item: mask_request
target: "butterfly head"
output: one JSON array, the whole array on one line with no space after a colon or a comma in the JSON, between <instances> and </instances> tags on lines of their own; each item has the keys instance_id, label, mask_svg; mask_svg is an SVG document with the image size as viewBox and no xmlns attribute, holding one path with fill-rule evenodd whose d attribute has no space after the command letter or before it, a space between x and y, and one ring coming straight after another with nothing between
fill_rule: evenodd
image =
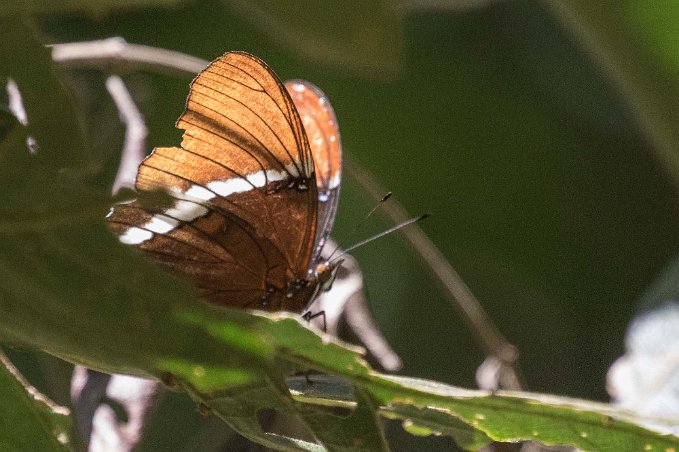
<instances>
[{"instance_id":1,"label":"butterfly head","mask_svg":"<svg viewBox=\"0 0 679 452\"><path fill-rule=\"evenodd\" d=\"M340 268L343 262L343 258L338 260L321 262L312 270L313 277L315 278L318 283L319 292L324 292L329 291L332 287L332 285L336 278L338 269Z\"/></svg>"}]
</instances>

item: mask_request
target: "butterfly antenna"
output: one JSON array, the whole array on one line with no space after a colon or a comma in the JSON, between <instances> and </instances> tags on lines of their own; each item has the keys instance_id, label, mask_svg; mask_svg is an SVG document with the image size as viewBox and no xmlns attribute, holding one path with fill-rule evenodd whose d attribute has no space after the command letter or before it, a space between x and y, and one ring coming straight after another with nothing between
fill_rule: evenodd
<instances>
[{"instance_id":1,"label":"butterfly antenna","mask_svg":"<svg viewBox=\"0 0 679 452\"><path fill-rule=\"evenodd\" d=\"M347 239L353 238L367 221L375 212L379 208L388 200L389 200L394 192L388 191L375 205L356 225L354 229ZM332 252L328 258L328 260L332 259L335 253L340 250L339 244Z\"/></svg>"},{"instance_id":2,"label":"butterfly antenna","mask_svg":"<svg viewBox=\"0 0 679 452\"><path fill-rule=\"evenodd\" d=\"M431 214L423 214L419 216L411 219L410 219L392 227L375 235L358 242L344 250L342 253L333 259L334 260L340 259L341 257L355 249L360 247L368 243L383 237L399 230L404 227L418 222L428 218Z\"/></svg>"},{"instance_id":3,"label":"butterfly antenna","mask_svg":"<svg viewBox=\"0 0 679 452\"><path fill-rule=\"evenodd\" d=\"M390 199L393 193L393 192L390 191L385 194L371 210L366 214L362 220L360 220L355 229L359 229L374 213L377 209L383 205L386 201Z\"/></svg>"}]
</instances>

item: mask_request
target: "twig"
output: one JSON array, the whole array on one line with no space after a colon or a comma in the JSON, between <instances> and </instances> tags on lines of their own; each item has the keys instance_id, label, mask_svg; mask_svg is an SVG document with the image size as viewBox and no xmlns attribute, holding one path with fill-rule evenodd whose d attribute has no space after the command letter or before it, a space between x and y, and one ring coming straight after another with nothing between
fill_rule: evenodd
<instances>
[{"instance_id":1,"label":"twig","mask_svg":"<svg viewBox=\"0 0 679 452\"><path fill-rule=\"evenodd\" d=\"M139 441L148 416L161 389L161 384L155 380L147 380L121 375L108 375L99 373L76 365L72 379L72 399L76 409L77 418L81 433L89 451L101 451L110 450L123 451L132 450ZM116 194L121 188L133 188L138 167L145 155L147 129L143 117L120 76L112 75L106 79L106 87L118 110L121 120L125 126L125 138L119 167L112 189L112 194ZM110 405L102 402L105 397L124 408L127 421L120 420Z\"/></svg>"},{"instance_id":2,"label":"twig","mask_svg":"<svg viewBox=\"0 0 679 452\"><path fill-rule=\"evenodd\" d=\"M159 381L117 374L109 375L79 366L75 366L71 382L71 397L81 438L89 452L124 452L133 450L141 439L145 425L151 414L156 401L162 394L162 386ZM121 416L115 408L116 405L123 409L125 414Z\"/></svg>"},{"instance_id":3,"label":"twig","mask_svg":"<svg viewBox=\"0 0 679 452\"><path fill-rule=\"evenodd\" d=\"M327 322L327 330L330 334L337 335L337 329L342 313L348 325L373 356L386 371L393 372L399 370L402 365L401 359L391 348L373 320L367 307L362 274L356 261L351 255L346 255L330 291L321 293L316 301L316 309L325 311ZM331 240L327 240L323 256L326 259L330 253L340 248Z\"/></svg>"},{"instance_id":4,"label":"twig","mask_svg":"<svg viewBox=\"0 0 679 452\"><path fill-rule=\"evenodd\" d=\"M8 98L9 110L24 127L28 126L28 119L23 102L22 96L18 86L12 78L7 78L6 89ZM26 140L26 146L30 154L37 154L39 147L37 141L32 135L27 135Z\"/></svg>"},{"instance_id":5,"label":"twig","mask_svg":"<svg viewBox=\"0 0 679 452\"><path fill-rule=\"evenodd\" d=\"M519 379L515 364L518 354L516 348L505 339L491 320L479 302L471 292L462 279L438 249L418 226L402 229L402 234L415 251L431 269L445 291L449 296L454 305L458 307L484 351L490 358L499 361L502 370L498 371L498 381L509 383L514 382L508 389L519 389ZM353 161L350 157L345 157L345 163L348 174L354 178L365 192L376 202L381 199L386 190L366 171ZM410 218L404 208L398 204L394 199L383 206L383 210L394 224L402 223ZM512 376L503 376L503 372L509 372Z\"/></svg>"},{"instance_id":6,"label":"twig","mask_svg":"<svg viewBox=\"0 0 679 452\"><path fill-rule=\"evenodd\" d=\"M207 66L208 62L202 59L178 52L141 45L129 44L120 36L103 40L83 42L57 44L51 45L53 61L67 67L95 67L112 72L130 71L148 69L154 72L164 71L172 74L184 76L192 76L199 72Z\"/></svg>"},{"instance_id":7,"label":"twig","mask_svg":"<svg viewBox=\"0 0 679 452\"><path fill-rule=\"evenodd\" d=\"M393 350L385 339L381 334L370 313L367 308L367 301L363 290L359 290L350 296L345 305L344 314L347 322L351 328L357 335L365 346L378 361L383 368L390 372L395 372L402 368L402 362L400 358Z\"/></svg>"},{"instance_id":8,"label":"twig","mask_svg":"<svg viewBox=\"0 0 679 452\"><path fill-rule=\"evenodd\" d=\"M126 127L124 145L118 170L112 189L112 194L116 194L121 188L134 188L137 170L145 155L147 129L143 117L122 80L119 76L113 75L107 78L106 87L114 102L119 112L121 120Z\"/></svg>"}]
</instances>

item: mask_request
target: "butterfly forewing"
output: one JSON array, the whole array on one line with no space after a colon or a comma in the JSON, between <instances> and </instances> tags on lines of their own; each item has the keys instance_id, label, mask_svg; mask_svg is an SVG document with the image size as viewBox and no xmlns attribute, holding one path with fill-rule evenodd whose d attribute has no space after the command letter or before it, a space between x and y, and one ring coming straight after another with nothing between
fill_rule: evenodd
<instances>
[{"instance_id":1,"label":"butterfly forewing","mask_svg":"<svg viewBox=\"0 0 679 452\"><path fill-rule=\"evenodd\" d=\"M136 202L115 206L108 218L109 223L122 242L135 245L169 268L191 279L208 300L225 305L275 310L301 311L308 302L306 278L313 251L317 217L317 195L311 151L299 116L283 85L261 60L245 53L231 52L214 61L192 82L185 111L176 123L184 132L181 147L156 149L139 167L136 184L137 191L167 190L176 201L168 208L149 208Z\"/></svg>"}]
</instances>

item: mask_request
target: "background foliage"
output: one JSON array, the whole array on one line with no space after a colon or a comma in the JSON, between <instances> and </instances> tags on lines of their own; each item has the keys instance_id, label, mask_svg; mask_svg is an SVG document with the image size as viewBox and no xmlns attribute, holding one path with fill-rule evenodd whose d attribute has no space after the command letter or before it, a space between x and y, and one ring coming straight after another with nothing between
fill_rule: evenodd
<instances>
[{"instance_id":1,"label":"background foliage","mask_svg":"<svg viewBox=\"0 0 679 452\"><path fill-rule=\"evenodd\" d=\"M275 1L93 1L11 3L0 16L6 25L29 17L41 43L53 43L121 36L130 42L178 50L210 60L228 50L245 50L263 58L283 78L306 78L324 89L336 109L346 152L377 176L413 214L427 210L435 216L421 226L447 256L521 354L519 362L529 390L605 400L604 380L607 368L622 351L622 336L643 291L676 253L678 244L677 175L677 76L679 50L672 34L679 12L672 2L618 2L612 7L577 1L455 2L344 2L322 8L303 1L284 9ZM399 238L387 238L357 251L377 322L405 363L403 373L472 388L475 369L483 358L459 315ZM81 71L65 73L88 125L85 131L63 118L64 99L45 100L58 119L44 139L71 144L72 157L90 182L99 183L100 193L91 193L94 206L114 175L123 135L99 71ZM123 74L143 112L150 130L148 146L177 144L180 132L171 126L182 110L188 83L186 79L142 72ZM67 403L66 368L45 357L12 349L9 353L31 380L58 402ZM346 177L334 236L342 242L371 204ZM4 25L3 62L38 51L20 45L25 36L11 35ZM74 139L74 130L82 132L87 152ZM431 439L433 446L449 447L448 439ZM3 174L10 174L9 159L5 156ZM6 188L22 183L4 179ZM394 422L392 434L401 434Z\"/></svg>"}]
</instances>

